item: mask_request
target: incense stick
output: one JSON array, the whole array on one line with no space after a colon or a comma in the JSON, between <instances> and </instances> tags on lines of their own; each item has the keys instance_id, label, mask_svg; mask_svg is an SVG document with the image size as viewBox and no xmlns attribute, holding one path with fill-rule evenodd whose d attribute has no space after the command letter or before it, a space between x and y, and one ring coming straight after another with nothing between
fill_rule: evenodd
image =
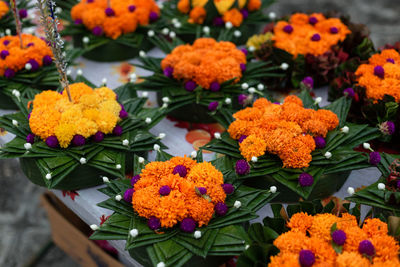
<instances>
[{"instance_id":1,"label":"incense stick","mask_svg":"<svg viewBox=\"0 0 400 267\"><path fill-rule=\"evenodd\" d=\"M20 44L21 50L23 47L22 32L22 28L21 23L18 12L18 8L16 2L16 0L11 0L10 2L12 10L12 13L15 21L16 27L16 31L18 36L20 40Z\"/></svg>"}]
</instances>

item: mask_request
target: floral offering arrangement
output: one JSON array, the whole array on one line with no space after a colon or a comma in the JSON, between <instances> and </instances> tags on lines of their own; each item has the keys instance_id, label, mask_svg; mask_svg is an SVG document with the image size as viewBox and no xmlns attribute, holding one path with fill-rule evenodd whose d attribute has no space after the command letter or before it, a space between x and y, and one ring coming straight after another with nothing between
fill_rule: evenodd
<instances>
[{"instance_id":1,"label":"floral offering arrangement","mask_svg":"<svg viewBox=\"0 0 400 267\"><path fill-rule=\"evenodd\" d=\"M355 58L365 57L364 54L373 49L372 43L368 38L368 32L364 26L351 23L347 18L340 17L336 14L328 14L316 13L310 14L300 13L296 13L288 17L285 17L269 25L265 29L265 33L251 37L247 42L247 46L249 50L254 51L255 56L263 60L271 60L276 65L280 66L287 74L284 78L276 80L267 80L277 89L281 90L285 88L298 88L301 80L305 77L309 76L314 79L316 85L319 86L325 85L335 78L336 71Z\"/></svg>"},{"instance_id":2,"label":"floral offering arrangement","mask_svg":"<svg viewBox=\"0 0 400 267\"><path fill-rule=\"evenodd\" d=\"M140 67L155 72L152 76L144 77L144 82L138 84L138 90L158 91L160 104L169 109L168 114L177 119L195 122L212 122L216 120L212 116L217 113L226 113L228 109L237 110L251 102L255 94L265 95L264 85L259 82L260 77L280 75L273 72L278 68L269 68L265 62L248 61L246 57L247 51L238 49L232 42L222 41L217 41L211 38L199 38L192 44L182 44L175 47L163 47L169 52L164 59L152 58L142 54ZM156 42L161 41L157 38Z\"/></svg>"},{"instance_id":3,"label":"floral offering arrangement","mask_svg":"<svg viewBox=\"0 0 400 267\"><path fill-rule=\"evenodd\" d=\"M359 209L348 209L348 203L340 215L332 213L333 201L325 206L314 207L316 203L300 202L300 204L290 206L287 210L289 216L283 208L280 212L284 214L275 213L273 218L268 217L264 219L264 226L258 223L250 226L249 235L254 237L256 232L264 232L264 237L254 240L249 249L238 259L237 267L254 266L249 263L265 259L265 264L271 267L282 266L329 266L349 267L362 266L400 266L398 252L400 247L398 242L393 236L389 235L389 225L378 218L367 218L359 223ZM256 254L260 245L270 247L261 254ZM354 214L347 213L347 209ZM277 213L279 205L277 205Z\"/></svg>"},{"instance_id":4,"label":"floral offering arrangement","mask_svg":"<svg viewBox=\"0 0 400 267\"><path fill-rule=\"evenodd\" d=\"M90 226L96 230L90 239L99 240L126 240L126 248L134 259L146 266L183 266L187 264L210 264L215 267L226 261L225 255L238 255L244 250L249 239L244 230L243 223L257 217L256 211L272 199L276 194L263 190L252 189L238 184L227 183L222 174L215 166L202 160L202 154L198 153L195 160L188 157L173 157L159 150L157 161L148 163L139 163L135 156L135 175L131 179L115 180L108 183L106 188L99 190L108 195L109 199L99 204L100 207L110 209L115 212L100 226L94 225ZM156 253L161 250L165 253Z\"/></svg>"},{"instance_id":5,"label":"floral offering arrangement","mask_svg":"<svg viewBox=\"0 0 400 267\"><path fill-rule=\"evenodd\" d=\"M348 80L340 86L332 86L329 91L332 100L341 95L345 95L354 100L350 111L351 119L355 121L367 122L372 126L378 127L383 135L379 140L385 143L391 143L390 147L396 150L400 149L400 144L398 141L399 134L397 130L400 126L399 122L400 118L400 113L398 106L400 99L400 75L400 56L399 51L392 49L385 49L380 52L376 53L369 58L368 61L362 64L353 72Z\"/></svg>"},{"instance_id":6,"label":"floral offering arrangement","mask_svg":"<svg viewBox=\"0 0 400 267\"><path fill-rule=\"evenodd\" d=\"M400 216L400 165L399 156L382 153L382 159L378 167L382 175L376 182L368 186L355 191L351 196L346 198L349 201L370 206L372 206L375 210L380 211L389 216Z\"/></svg>"},{"instance_id":7,"label":"floral offering arrangement","mask_svg":"<svg viewBox=\"0 0 400 267\"><path fill-rule=\"evenodd\" d=\"M313 199L326 197L339 190L347 178L351 170L363 168L378 164L380 160L379 152L373 152L368 156L352 150L356 147L379 136L379 131L366 125L359 125L346 122L347 113L352 101L343 97L321 109L310 96L307 91L303 91L298 97L294 95L288 96L283 103L272 103L264 98L257 99L252 107L248 107L232 115L235 120L228 126L228 132L219 135L202 149L226 155L220 159L224 166L224 171L228 171L247 185L258 187L272 186L281 193L282 201L297 201L299 197L306 199Z\"/></svg>"},{"instance_id":8,"label":"floral offering arrangement","mask_svg":"<svg viewBox=\"0 0 400 267\"><path fill-rule=\"evenodd\" d=\"M191 42L200 36L196 32L202 33L206 36L215 38L224 37L224 40L231 41L237 44L241 44L245 42L247 38L258 31L261 24L265 22L269 18L264 15L262 11L266 9L273 1L249 0L198 0L194 1L186 0L174 0L163 3L163 11L165 23L170 24L174 33L187 42Z\"/></svg>"},{"instance_id":9,"label":"floral offering arrangement","mask_svg":"<svg viewBox=\"0 0 400 267\"><path fill-rule=\"evenodd\" d=\"M80 47L84 49L83 56L96 61L114 61L125 60L137 56L140 50L149 50L152 44L146 41L145 33L160 19L160 9L154 0L127 0L123 1L113 0L68 0L60 4L64 12L59 16L66 21L65 29L61 32L65 36L73 36L75 47Z\"/></svg>"},{"instance_id":10,"label":"floral offering arrangement","mask_svg":"<svg viewBox=\"0 0 400 267\"><path fill-rule=\"evenodd\" d=\"M15 10L19 20L23 27L29 27L34 26L28 17L28 12L33 6L27 1L19 1L11 0L9 1L0 1L0 32L4 32L6 35L15 34L15 29L16 27L15 22L15 18L13 18L13 9L11 5L9 5L13 2L18 2Z\"/></svg>"},{"instance_id":11,"label":"floral offering arrangement","mask_svg":"<svg viewBox=\"0 0 400 267\"><path fill-rule=\"evenodd\" d=\"M136 97L129 92L133 85L128 84L113 91L106 87L92 89L91 84L83 80L84 82L69 84L69 96L66 89L61 93L54 91L46 91L36 94L32 91L29 95L34 95L34 99L27 99L21 96L13 95L13 99L19 107L20 113L6 115L0 118L0 126L9 132L15 134L15 138L0 149L0 158L19 158L21 167L26 175L33 183L53 189L74 190L98 185L103 182L103 176L124 177L125 173L133 169L132 158L134 154L145 156L147 152L162 145L158 139L148 132L149 128L160 120L163 116L162 112L157 113L143 108L146 99Z\"/></svg>"}]
</instances>

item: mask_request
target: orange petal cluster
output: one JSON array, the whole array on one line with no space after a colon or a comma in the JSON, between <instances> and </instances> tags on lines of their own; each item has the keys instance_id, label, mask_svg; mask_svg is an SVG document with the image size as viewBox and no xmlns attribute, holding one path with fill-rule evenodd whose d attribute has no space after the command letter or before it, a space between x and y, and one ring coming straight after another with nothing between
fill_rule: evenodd
<instances>
[{"instance_id":1,"label":"orange petal cluster","mask_svg":"<svg viewBox=\"0 0 400 267\"><path fill-rule=\"evenodd\" d=\"M283 163L284 167L295 168L299 168L308 167L312 159L311 153L315 148L314 136L321 136L325 137L328 131L335 129L339 125L339 120L336 114L330 111L321 109L317 111L304 108L301 99L293 95L286 97L282 105L275 104L270 102L265 98L261 98L255 101L252 107L248 107L238 112L233 115L236 120L229 126L228 131L232 138L238 140L242 136L248 136L239 145L240 152L245 159L249 161L254 157L263 156L266 152L278 155Z\"/></svg>"},{"instance_id":2,"label":"orange petal cluster","mask_svg":"<svg viewBox=\"0 0 400 267\"><path fill-rule=\"evenodd\" d=\"M396 50L392 49L385 49L380 53L374 54L369 60L368 64L364 64L360 65L355 73L357 76L357 80L358 84L366 89L366 94L367 98L371 99L375 102L382 99L386 95L390 95L395 98L396 102L400 102L400 54ZM384 71L384 78L379 77L374 74L374 69L378 66L383 67Z\"/></svg>"},{"instance_id":3,"label":"orange petal cluster","mask_svg":"<svg viewBox=\"0 0 400 267\"><path fill-rule=\"evenodd\" d=\"M242 0L238 0L239 8L235 8L234 5L236 1L234 0L196 0L192 1L186 0L180 0L177 5L177 9L184 14L189 14L188 22L198 24L203 24L205 19L207 15L207 10L204 8L209 1L213 1L216 8L221 16L224 22L231 22L235 27L239 27L242 23L244 18L242 14L239 10L240 9L247 8L251 12L257 11L261 8L262 4L261 0L247 0L249 1Z\"/></svg>"},{"instance_id":4,"label":"orange petal cluster","mask_svg":"<svg viewBox=\"0 0 400 267\"><path fill-rule=\"evenodd\" d=\"M66 91L61 94L55 91L45 91L36 95L33 101L33 109L29 119L29 123L32 133L40 137L44 141L51 136L56 136L62 149L68 147L75 134L88 138L100 131L106 134L111 133L119 120L119 115L121 108L120 104L116 101L116 94L110 89L105 87L94 89L83 83L76 83L69 86L73 102L69 101Z\"/></svg>"},{"instance_id":5,"label":"orange petal cluster","mask_svg":"<svg viewBox=\"0 0 400 267\"><path fill-rule=\"evenodd\" d=\"M96 27L101 27L108 38L117 39L120 35L134 32L139 24L145 26L149 24L150 20L150 13L153 12L160 14L159 8L154 0L126 0L122 1L118 0L111 0L110 7L114 10L115 14L114 16L107 16L105 12L107 5L107 0L97 0L90 2L86 0L81 0L81 2L74 6L71 10L71 16L73 20L78 21L76 20L82 21L87 28L91 30ZM136 8L129 8L133 6Z\"/></svg>"},{"instance_id":6,"label":"orange petal cluster","mask_svg":"<svg viewBox=\"0 0 400 267\"><path fill-rule=\"evenodd\" d=\"M218 42L211 38L199 38L191 45L187 44L178 46L162 60L161 65L163 70L168 67L173 67L173 77L176 79L185 81L192 80L205 89L209 89L212 82L217 82L220 84L229 80L236 78L235 82L238 82L243 75L239 64L246 64L246 57L244 53L236 47L233 43L224 41Z\"/></svg>"},{"instance_id":7,"label":"orange petal cluster","mask_svg":"<svg viewBox=\"0 0 400 267\"><path fill-rule=\"evenodd\" d=\"M35 36L28 34L22 34L23 48L21 49L19 36L7 36L0 38L0 51L8 51L9 55L4 58L0 57L0 76L4 76L5 69L11 69L16 72L24 69L27 62L32 59L39 63L39 67L43 66L43 58L46 56L53 56L51 49L48 46L45 41Z\"/></svg>"},{"instance_id":8,"label":"orange petal cluster","mask_svg":"<svg viewBox=\"0 0 400 267\"><path fill-rule=\"evenodd\" d=\"M293 55L296 58L299 54L303 55L310 54L317 56L329 51L333 45L345 40L346 36L351 32L346 25L342 23L340 19L336 18L325 18L321 13L316 13L309 15L302 13L295 13L290 17L289 21L278 21L274 27L274 35L271 39L275 41L273 46L286 51ZM319 21L313 25L309 23L310 16L315 18ZM321 40L317 41L313 41L312 38L314 34L319 34ZM283 29L289 24L292 28L292 32L287 32ZM332 33L331 30L333 27L337 29L337 33Z\"/></svg>"},{"instance_id":9,"label":"orange petal cluster","mask_svg":"<svg viewBox=\"0 0 400 267\"><path fill-rule=\"evenodd\" d=\"M377 219L366 219L362 228L358 226L356 217L349 214L344 214L340 217L330 214L319 214L312 216L305 213L298 213L293 215L287 225L291 230L282 234L274 241L274 245L280 250L279 254L271 257L271 262L268 267L300 267L299 254L301 250L308 250L312 251L315 257L315 262L312 266L341 267L400 266L398 255L400 247L398 243L393 237L388 235L387 224ZM336 224L337 229L346 232L346 239L342 253L336 253L332 246L331 227ZM358 252L358 245L362 240L367 240L371 241L375 248L375 254L372 258L371 261Z\"/></svg>"},{"instance_id":10,"label":"orange petal cluster","mask_svg":"<svg viewBox=\"0 0 400 267\"><path fill-rule=\"evenodd\" d=\"M200 226L207 225L214 213L214 204L225 201L226 195L221 185L223 184L223 174L215 168L212 164L207 162L199 163L187 157L175 157L165 162L152 162L146 165L140 175L140 179L134 186L134 191L132 199L133 209L141 216L147 218L154 216L160 219L161 227L172 227L185 218L190 217L194 219ZM174 168L180 164L186 167L187 173L185 177L173 173ZM163 186L169 186L171 190L168 196L160 196L159 189ZM207 191L208 200L203 196L196 193L196 187L204 187Z\"/></svg>"},{"instance_id":11,"label":"orange petal cluster","mask_svg":"<svg viewBox=\"0 0 400 267\"><path fill-rule=\"evenodd\" d=\"M0 1L0 19L6 14L8 13L9 9L8 4L6 2L2 1Z\"/></svg>"}]
</instances>

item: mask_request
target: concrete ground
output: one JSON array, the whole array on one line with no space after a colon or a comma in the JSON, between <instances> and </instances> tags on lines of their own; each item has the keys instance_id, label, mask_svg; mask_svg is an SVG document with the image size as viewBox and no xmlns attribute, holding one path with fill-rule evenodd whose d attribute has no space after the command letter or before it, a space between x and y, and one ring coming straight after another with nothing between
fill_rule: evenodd
<instances>
[{"instance_id":1,"label":"concrete ground","mask_svg":"<svg viewBox=\"0 0 400 267\"><path fill-rule=\"evenodd\" d=\"M1 160L0 166L0 266L23 266L33 258L38 252L50 239L50 230L44 210L39 206L39 196L44 190L30 183L23 175L16 160ZM388 0L373 1L369 0L281 0L269 10L276 12L278 16L287 14L296 11L319 11L336 10L352 15L353 21L367 24L371 31L372 38L378 47L389 42L400 41L399 23L400 5L395 4L398 1ZM38 262L37 266L43 266L47 267L54 266L61 267L65 266L73 267L78 265L59 249L55 247L50 249L49 253Z\"/></svg>"}]
</instances>

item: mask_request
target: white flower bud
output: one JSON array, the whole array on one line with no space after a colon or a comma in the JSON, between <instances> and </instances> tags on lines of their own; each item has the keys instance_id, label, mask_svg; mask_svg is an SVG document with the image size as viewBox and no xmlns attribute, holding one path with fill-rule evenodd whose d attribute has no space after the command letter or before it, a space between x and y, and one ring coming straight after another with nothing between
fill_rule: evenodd
<instances>
[{"instance_id":1,"label":"white flower bud","mask_svg":"<svg viewBox=\"0 0 400 267\"><path fill-rule=\"evenodd\" d=\"M86 36L82 38L82 42L86 44L88 44L90 41L89 37Z\"/></svg>"},{"instance_id":2,"label":"white flower bud","mask_svg":"<svg viewBox=\"0 0 400 267\"><path fill-rule=\"evenodd\" d=\"M242 89L245 90L249 88L249 85L246 83L242 83L244 84L241 84Z\"/></svg>"},{"instance_id":3,"label":"white flower bud","mask_svg":"<svg viewBox=\"0 0 400 267\"><path fill-rule=\"evenodd\" d=\"M159 262L156 267L165 267L166 266L164 262Z\"/></svg>"},{"instance_id":4,"label":"white flower bud","mask_svg":"<svg viewBox=\"0 0 400 267\"><path fill-rule=\"evenodd\" d=\"M203 236L202 235L201 231L195 231L194 233L194 237L195 239L199 239Z\"/></svg>"},{"instance_id":5,"label":"white flower bud","mask_svg":"<svg viewBox=\"0 0 400 267\"><path fill-rule=\"evenodd\" d=\"M53 177L52 176L49 172L48 175L47 173L45 177L48 181L49 180Z\"/></svg>"},{"instance_id":6,"label":"white flower bud","mask_svg":"<svg viewBox=\"0 0 400 267\"><path fill-rule=\"evenodd\" d=\"M155 143L153 147L155 151L160 151L160 145L156 144Z\"/></svg>"},{"instance_id":7,"label":"white flower bud","mask_svg":"<svg viewBox=\"0 0 400 267\"><path fill-rule=\"evenodd\" d=\"M72 72L71 69L68 69L66 73L67 75L67 76L71 75Z\"/></svg>"},{"instance_id":8,"label":"white flower bud","mask_svg":"<svg viewBox=\"0 0 400 267\"><path fill-rule=\"evenodd\" d=\"M138 229L133 229L131 230L130 230L129 234L130 232L130 234L133 238L137 237L139 233Z\"/></svg>"},{"instance_id":9,"label":"white flower bud","mask_svg":"<svg viewBox=\"0 0 400 267\"><path fill-rule=\"evenodd\" d=\"M86 164L87 162L86 158L82 158L84 157L80 158L80 160L79 160L81 164Z\"/></svg>"},{"instance_id":10,"label":"white flower bud","mask_svg":"<svg viewBox=\"0 0 400 267\"><path fill-rule=\"evenodd\" d=\"M282 70L287 70L289 68L289 64L284 62L284 63L281 64L280 67Z\"/></svg>"},{"instance_id":11,"label":"white flower bud","mask_svg":"<svg viewBox=\"0 0 400 267\"><path fill-rule=\"evenodd\" d=\"M80 76L84 73L83 72L82 69L78 69L77 71L77 75Z\"/></svg>"},{"instance_id":12,"label":"white flower bud","mask_svg":"<svg viewBox=\"0 0 400 267\"><path fill-rule=\"evenodd\" d=\"M347 193L351 196L355 193L355 189L352 187L348 187L347 189Z\"/></svg>"},{"instance_id":13,"label":"white flower bud","mask_svg":"<svg viewBox=\"0 0 400 267\"><path fill-rule=\"evenodd\" d=\"M322 102L322 97L319 97L315 98L315 104L318 104Z\"/></svg>"},{"instance_id":14,"label":"white flower bud","mask_svg":"<svg viewBox=\"0 0 400 267\"><path fill-rule=\"evenodd\" d=\"M272 193L276 193L277 191L277 187L275 186L271 186L270 189L271 194Z\"/></svg>"},{"instance_id":15,"label":"white flower bud","mask_svg":"<svg viewBox=\"0 0 400 267\"><path fill-rule=\"evenodd\" d=\"M370 144L368 143L363 143L363 148L368 150L371 149Z\"/></svg>"},{"instance_id":16,"label":"white flower bud","mask_svg":"<svg viewBox=\"0 0 400 267\"><path fill-rule=\"evenodd\" d=\"M18 121L14 120L12 120L12 123L13 125L18 127L19 124Z\"/></svg>"},{"instance_id":17,"label":"white flower bud","mask_svg":"<svg viewBox=\"0 0 400 267\"><path fill-rule=\"evenodd\" d=\"M137 81L137 77L136 73L132 73L131 75L130 73L130 82L135 83Z\"/></svg>"},{"instance_id":18,"label":"white flower bud","mask_svg":"<svg viewBox=\"0 0 400 267\"><path fill-rule=\"evenodd\" d=\"M148 37L154 37L155 33L153 30L149 30L147 33Z\"/></svg>"},{"instance_id":19,"label":"white flower bud","mask_svg":"<svg viewBox=\"0 0 400 267\"><path fill-rule=\"evenodd\" d=\"M231 98L226 98L225 101L226 104L230 105L232 102Z\"/></svg>"},{"instance_id":20,"label":"white flower bud","mask_svg":"<svg viewBox=\"0 0 400 267\"><path fill-rule=\"evenodd\" d=\"M169 37L172 39L174 39L176 37L176 33L172 31L169 33Z\"/></svg>"},{"instance_id":21,"label":"white flower bud","mask_svg":"<svg viewBox=\"0 0 400 267\"><path fill-rule=\"evenodd\" d=\"M145 160L143 157L138 157L138 162L141 164L143 164Z\"/></svg>"},{"instance_id":22,"label":"white flower bud","mask_svg":"<svg viewBox=\"0 0 400 267\"><path fill-rule=\"evenodd\" d=\"M30 150L32 147L31 143L26 143L25 142L24 147L26 150Z\"/></svg>"},{"instance_id":23,"label":"white flower bud","mask_svg":"<svg viewBox=\"0 0 400 267\"><path fill-rule=\"evenodd\" d=\"M147 55L145 51L141 50L140 52L139 50L139 56L143 58L147 57Z\"/></svg>"},{"instance_id":24,"label":"white flower bud","mask_svg":"<svg viewBox=\"0 0 400 267\"><path fill-rule=\"evenodd\" d=\"M60 14L62 12L62 8L60 7L56 7L55 9L55 13L58 14Z\"/></svg>"},{"instance_id":25,"label":"white flower bud","mask_svg":"<svg viewBox=\"0 0 400 267\"><path fill-rule=\"evenodd\" d=\"M152 121L152 119L148 117L145 119L145 123L148 124L150 124Z\"/></svg>"},{"instance_id":26,"label":"white flower bud","mask_svg":"<svg viewBox=\"0 0 400 267\"><path fill-rule=\"evenodd\" d=\"M239 209L241 207L242 203L240 201L236 200L234 203L234 207L237 209Z\"/></svg>"},{"instance_id":27,"label":"white flower bud","mask_svg":"<svg viewBox=\"0 0 400 267\"><path fill-rule=\"evenodd\" d=\"M254 156L251 158L251 161L255 163L256 162L258 161L258 158Z\"/></svg>"},{"instance_id":28,"label":"white flower bud","mask_svg":"<svg viewBox=\"0 0 400 267\"><path fill-rule=\"evenodd\" d=\"M174 27L177 28L181 28L182 24L178 21L179 22L174 23Z\"/></svg>"},{"instance_id":29,"label":"white flower bud","mask_svg":"<svg viewBox=\"0 0 400 267\"><path fill-rule=\"evenodd\" d=\"M253 46L249 46L248 49L250 52L253 52L257 49Z\"/></svg>"},{"instance_id":30,"label":"white flower bud","mask_svg":"<svg viewBox=\"0 0 400 267\"><path fill-rule=\"evenodd\" d=\"M214 137L217 139L221 139L221 134L217 132L215 134L214 132Z\"/></svg>"},{"instance_id":31,"label":"white flower bud","mask_svg":"<svg viewBox=\"0 0 400 267\"><path fill-rule=\"evenodd\" d=\"M104 183L109 183L110 182L108 177L103 176L102 178Z\"/></svg>"},{"instance_id":32,"label":"white flower bud","mask_svg":"<svg viewBox=\"0 0 400 267\"><path fill-rule=\"evenodd\" d=\"M149 93L145 91L146 92L142 92L142 96L143 98L147 98L149 94Z\"/></svg>"},{"instance_id":33,"label":"white flower bud","mask_svg":"<svg viewBox=\"0 0 400 267\"><path fill-rule=\"evenodd\" d=\"M164 103L169 103L170 101L169 97L163 97L162 100Z\"/></svg>"},{"instance_id":34,"label":"white flower bud","mask_svg":"<svg viewBox=\"0 0 400 267\"><path fill-rule=\"evenodd\" d=\"M261 91L265 89L263 88L265 88L263 84L258 84L257 87L257 89Z\"/></svg>"},{"instance_id":35,"label":"white flower bud","mask_svg":"<svg viewBox=\"0 0 400 267\"><path fill-rule=\"evenodd\" d=\"M106 85L107 83L107 78L103 78L102 80L102 84Z\"/></svg>"},{"instance_id":36,"label":"white flower bud","mask_svg":"<svg viewBox=\"0 0 400 267\"><path fill-rule=\"evenodd\" d=\"M327 158L328 159L332 157L332 153L328 151L324 154L325 158Z\"/></svg>"},{"instance_id":37,"label":"white flower bud","mask_svg":"<svg viewBox=\"0 0 400 267\"><path fill-rule=\"evenodd\" d=\"M20 97L20 92L18 90L14 89L13 88L12 93L13 95L18 98Z\"/></svg>"},{"instance_id":38,"label":"white flower bud","mask_svg":"<svg viewBox=\"0 0 400 267\"><path fill-rule=\"evenodd\" d=\"M163 103L162 107L160 108L167 108L168 106L168 104L167 103Z\"/></svg>"},{"instance_id":39,"label":"white flower bud","mask_svg":"<svg viewBox=\"0 0 400 267\"><path fill-rule=\"evenodd\" d=\"M349 127L348 126L345 126L339 130L344 133L348 133L349 131Z\"/></svg>"},{"instance_id":40,"label":"white flower bud","mask_svg":"<svg viewBox=\"0 0 400 267\"><path fill-rule=\"evenodd\" d=\"M256 90L254 87L250 87L248 90L250 94L254 94Z\"/></svg>"},{"instance_id":41,"label":"white flower bud","mask_svg":"<svg viewBox=\"0 0 400 267\"><path fill-rule=\"evenodd\" d=\"M117 201L121 201L122 200L122 196L118 194L118 195L115 196L115 200Z\"/></svg>"},{"instance_id":42,"label":"white flower bud","mask_svg":"<svg viewBox=\"0 0 400 267\"><path fill-rule=\"evenodd\" d=\"M117 168L118 170L122 168L121 164L117 164L116 166L116 170Z\"/></svg>"},{"instance_id":43,"label":"white flower bud","mask_svg":"<svg viewBox=\"0 0 400 267\"><path fill-rule=\"evenodd\" d=\"M127 146L129 146L129 140L125 139L122 141L122 145Z\"/></svg>"},{"instance_id":44,"label":"white flower bud","mask_svg":"<svg viewBox=\"0 0 400 267\"><path fill-rule=\"evenodd\" d=\"M204 26L203 29L202 29L205 34L209 34L210 32L210 27L206 26Z\"/></svg>"},{"instance_id":45,"label":"white flower bud","mask_svg":"<svg viewBox=\"0 0 400 267\"><path fill-rule=\"evenodd\" d=\"M242 36L242 34L239 30L235 30L234 32L234 36L238 38Z\"/></svg>"},{"instance_id":46,"label":"white flower bud","mask_svg":"<svg viewBox=\"0 0 400 267\"><path fill-rule=\"evenodd\" d=\"M379 190L385 190L386 187L384 183L378 183L377 187L378 187Z\"/></svg>"},{"instance_id":47,"label":"white flower bud","mask_svg":"<svg viewBox=\"0 0 400 267\"><path fill-rule=\"evenodd\" d=\"M230 29L234 26L233 25L232 23L228 21L228 22L225 23L225 27L226 29Z\"/></svg>"},{"instance_id":48,"label":"white flower bud","mask_svg":"<svg viewBox=\"0 0 400 267\"><path fill-rule=\"evenodd\" d=\"M164 133L160 133L158 136L159 139L162 139L166 137L166 134Z\"/></svg>"},{"instance_id":49,"label":"white flower bud","mask_svg":"<svg viewBox=\"0 0 400 267\"><path fill-rule=\"evenodd\" d=\"M175 23L179 22L177 18L173 18L172 20L172 24L177 24Z\"/></svg>"},{"instance_id":50,"label":"white flower bud","mask_svg":"<svg viewBox=\"0 0 400 267\"><path fill-rule=\"evenodd\" d=\"M11 33L12 33L10 29L6 29L5 32L6 35L11 35Z\"/></svg>"},{"instance_id":51,"label":"white flower bud","mask_svg":"<svg viewBox=\"0 0 400 267\"><path fill-rule=\"evenodd\" d=\"M193 159L197 157L197 152L196 151L192 151L191 154L191 156Z\"/></svg>"},{"instance_id":52,"label":"white flower bud","mask_svg":"<svg viewBox=\"0 0 400 267\"><path fill-rule=\"evenodd\" d=\"M167 28L163 28L162 30L162 34L167 35L168 35L169 31L169 29Z\"/></svg>"},{"instance_id":53,"label":"white flower bud","mask_svg":"<svg viewBox=\"0 0 400 267\"><path fill-rule=\"evenodd\" d=\"M247 244L245 247L245 251L246 250L251 246Z\"/></svg>"},{"instance_id":54,"label":"white flower bud","mask_svg":"<svg viewBox=\"0 0 400 267\"><path fill-rule=\"evenodd\" d=\"M100 227L95 224L91 224L93 225L90 225L90 228L94 231L98 230L99 228Z\"/></svg>"},{"instance_id":55,"label":"white flower bud","mask_svg":"<svg viewBox=\"0 0 400 267\"><path fill-rule=\"evenodd\" d=\"M274 20L276 19L276 13L274 12L270 12L268 15L269 19Z\"/></svg>"},{"instance_id":56,"label":"white flower bud","mask_svg":"<svg viewBox=\"0 0 400 267\"><path fill-rule=\"evenodd\" d=\"M30 63L26 63L25 66L26 71L27 70L31 70L32 69L32 65Z\"/></svg>"}]
</instances>

